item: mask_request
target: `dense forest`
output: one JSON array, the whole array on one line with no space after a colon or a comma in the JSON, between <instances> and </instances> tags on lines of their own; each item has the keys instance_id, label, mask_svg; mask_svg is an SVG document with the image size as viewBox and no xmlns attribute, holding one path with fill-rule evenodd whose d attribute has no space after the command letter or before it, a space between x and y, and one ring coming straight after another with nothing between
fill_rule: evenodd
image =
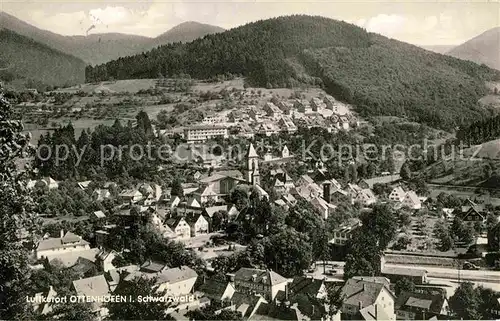
<instances>
[{"instance_id":1,"label":"dense forest","mask_svg":"<svg viewBox=\"0 0 500 321\"><path fill-rule=\"evenodd\" d=\"M363 48L326 48L318 50L306 50L302 56L303 60L315 74L322 78L326 91L339 99L355 105L362 116L379 115L388 115L401 117L438 128L451 129L460 124L467 124L471 120L492 115L494 111L486 109L478 104L478 100L488 92L484 82L489 79L498 77L498 73L484 66L429 52L408 44L376 35L372 35L372 46Z\"/></svg>"},{"instance_id":2,"label":"dense forest","mask_svg":"<svg viewBox=\"0 0 500 321\"><path fill-rule=\"evenodd\" d=\"M242 26L220 34L210 35L187 44L176 43L162 46L147 53L119 59L97 67L87 67L86 76L88 81L104 80L110 77L116 79L139 78L156 78L158 74L169 75L185 73L197 78L209 78L214 75L223 74L227 72L248 76L250 82L255 85L279 87L293 85L297 75L291 63L287 62L286 58L295 56L303 50L309 48L323 48L328 46L351 47L366 47L370 45L370 37L364 30L344 22L340 22L326 18L303 16L291 16L260 21Z\"/></svg>"},{"instance_id":3,"label":"dense forest","mask_svg":"<svg viewBox=\"0 0 500 321\"><path fill-rule=\"evenodd\" d=\"M210 35L186 44L177 43L159 47L149 52L112 61L105 64L86 68L86 81L98 81L112 79L153 78L184 73L196 78L209 78L215 75L228 73L244 75L249 85L271 87L293 87L303 83L323 85L328 92L339 99L356 105L363 116L376 115L387 115L402 116L440 128L450 129L480 117L491 116L492 112L479 106L476 101L488 92L484 85L485 80L500 79L500 73L484 66L427 51L423 49L367 32L361 28L347 23L326 18L299 15L275 18L252 23L218 34Z\"/></svg>"},{"instance_id":4,"label":"dense forest","mask_svg":"<svg viewBox=\"0 0 500 321\"><path fill-rule=\"evenodd\" d=\"M31 82L42 83L47 85L58 86L70 85L84 82L85 76L85 64L82 60L67 54L65 54L7 29L1 29L0 34L0 58L2 70L0 70L0 79L9 82L16 80L20 80L26 82Z\"/></svg>"},{"instance_id":5,"label":"dense forest","mask_svg":"<svg viewBox=\"0 0 500 321\"><path fill-rule=\"evenodd\" d=\"M457 140L471 145L481 144L488 141L493 140L500 138L500 116L496 116L488 119L475 122L469 126L465 126L457 131Z\"/></svg>"}]
</instances>

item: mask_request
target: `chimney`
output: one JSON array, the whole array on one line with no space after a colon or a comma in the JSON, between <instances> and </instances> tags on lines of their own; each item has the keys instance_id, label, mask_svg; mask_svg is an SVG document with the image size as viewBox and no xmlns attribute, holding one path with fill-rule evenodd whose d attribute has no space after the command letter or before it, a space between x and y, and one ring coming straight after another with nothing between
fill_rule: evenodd
<instances>
[{"instance_id":1,"label":"chimney","mask_svg":"<svg viewBox=\"0 0 500 321\"><path fill-rule=\"evenodd\" d=\"M330 203L331 199L330 188L330 183L324 183L323 186L323 199L328 203Z\"/></svg>"},{"instance_id":2,"label":"chimney","mask_svg":"<svg viewBox=\"0 0 500 321\"><path fill-rule=\"evenodd\" d=\"M362 301L359 301L358 304L358 309L361 310L362 308Z\"/></svg>"},{"instance_id":3,"label":"chimney","mask_svg":"<svg viewBox=\"0 0 500 321\"><path fill-rule=\"evenodd\" d=\"M366 290L366 285L367 284L363 283L363 292L367 291Z\"/></svg>"},{"instance_id":4,"label":"chimney","mask_svg":"<svg viewBox=\"0 0 500 321\"><path fill-rule=\"evenodd\" d=\"M374 305L375 315L375 320L378 320L378 305L376 304Z\"/></svg>"},{"instance_id":5,"label":"chimney","mask_svg":"<svg viewBox=\"0 0 500 321\"><path fill-rule=\"evenodd\" d=\"M60 231L60 238L62 239L64 236L64 231L62 228Z\"/></svg>"}]
</instances>

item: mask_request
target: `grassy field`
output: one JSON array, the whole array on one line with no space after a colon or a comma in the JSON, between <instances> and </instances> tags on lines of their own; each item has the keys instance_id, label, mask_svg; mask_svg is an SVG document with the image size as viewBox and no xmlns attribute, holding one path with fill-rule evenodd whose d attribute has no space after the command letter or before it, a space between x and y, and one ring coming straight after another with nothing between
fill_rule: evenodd
<instances>
[{"instance_id":1,"label":"grassy field","mask_svg":"<svg viewBox=\"0 0 500 321\"><path fill-rule=\"evenodd\" d=\"M107 91L112 93L123 92L137 93L139 90L143 90L148 89L155 86L156 79L134 79L130 80L126 80L110 81L99 83L89 83L83 84L76 86L55 90L55 92L60 92L75 93L79 91L82 91L86 93L92 92Z\"/></svg>"}]
</instances>

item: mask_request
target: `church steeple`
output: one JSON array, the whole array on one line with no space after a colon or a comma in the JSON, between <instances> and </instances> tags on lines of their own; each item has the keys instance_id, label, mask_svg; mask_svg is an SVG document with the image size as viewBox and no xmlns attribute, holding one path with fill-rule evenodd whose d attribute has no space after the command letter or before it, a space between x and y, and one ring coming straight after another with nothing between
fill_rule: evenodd
<instances>
[{"instance_id":1,"label":"church steeple","mask_svg":"<svg viewBox=\"0 0 500 321\"><path fill-rule=\"evenodd\" d=\"M258 159L259 159L258 155L255 150L253 144L250 144L246 156L246 169L245 167L246 180L254 185L260 185L259 164Z\"/></svg>"}]
</instances>

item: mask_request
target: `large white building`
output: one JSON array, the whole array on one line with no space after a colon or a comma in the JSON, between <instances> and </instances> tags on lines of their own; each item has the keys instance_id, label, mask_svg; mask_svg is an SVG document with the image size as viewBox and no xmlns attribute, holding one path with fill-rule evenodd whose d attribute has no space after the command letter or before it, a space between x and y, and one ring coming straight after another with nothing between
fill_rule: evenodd
<instances>
[{"instance_id":1,"label":"large white building","mask_svg":"<svg viewBox=\"0 0 500 321\"><path fill-rule=\"evenodd\" d=\"M87 250L91 249L89 243L81 238L81 237L70 232L68 232L65 235L61 229L61 234L59 238L47 238L40 241L37 247L36 251L36 255L37 259L40 259L46 257L79 251Z\"/></svg>"},{"instance_id":2,"label":"large white building","mask_svg":"<svg viewBox=\"0 0 500 321\"><path fill-rule=\"evenodd\" d=\"M198 125L190 127L184 129L184 137L188 143L195 142L203 142L207 140L219 137L224 138L228 138L228 129L226 126L218 125Z\"/></svg>"}]
</instances>

